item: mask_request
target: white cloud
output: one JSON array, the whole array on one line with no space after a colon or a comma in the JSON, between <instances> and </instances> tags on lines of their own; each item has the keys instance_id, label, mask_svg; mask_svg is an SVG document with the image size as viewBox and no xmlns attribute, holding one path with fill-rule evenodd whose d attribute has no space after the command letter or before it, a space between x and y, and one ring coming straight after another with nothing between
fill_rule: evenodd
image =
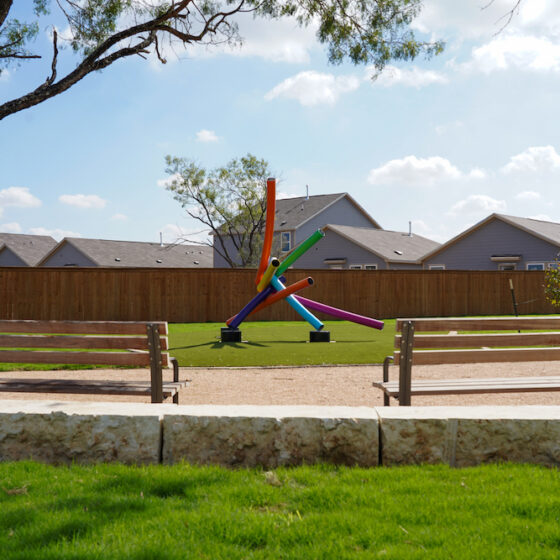
<instances>
[{"instance_id":1,"label":"white cloud","mask_svg":"<svg viewBox=\"0 0 560 560\"><path fill-rule=\"evenodd\" d=\"M81 208L93 208L97 209L104 208L106 205L107 201L96 195L75 194L77 195L62 195L59 197L59 201L64 204Z\"/></svg>"},{"instance_id":2,"label":"white cloud","mask_svg":"<svg viewBox=\"0 0 560 560\"><path fill-rule=\"evenodd\" d=\"M124 214L120 213L119 213L112 215L111 219L117 221L124 221L128 220L128 216Z\"/></svg>"},{"instance_id":3,"label":"white cloud","mask_svg":"<svg viewBox=\"0 0 560 560\"><path fill-rule=\"evenodd\" d=\"M31 234L38 235L49 235L59 241L65 237L82 237L81 234L73 231L60 229L58 228L52 229L41 227L37 227L35 228L30 228L29 231Z\"/></svg>"},{"instance_id":4,"label":"white cloud","mask_svg":"<svg viewBox=\"0 0 560 560\"><path fill-rule=\"evenodd\" d=\"M488 43L473 49L471 61L465 63L462 67L467 70L476 70L487 74L499 70L515 69L525 71L552 71L556 72L560 70L560 44L553 43L549 38L524 35L510 35L500 35Z\"/></svg>"},{"instance_id":5,"label":"white cloud","mask_svg":"<svg viewBox=\"0 0 560 560\"><path fill-rule=\"evenodd\" d=\"M29 188L25 187L11 186L0 191L0 209L6 207L36 207L41 206L41 202L38 198L31 194Z\"/></svg>"},{"instance_id":6,"label":"white cloud","mask_svg":"<svg viewBox=\"0 0 560 560\"><path fill-rule=\"evenodd\" d=\"M517 172L530 172L541 173L556 170L560 168L560 156L556 151L554 147L550 146L530 147L521 153L511 157L509 163L502 168L502 172L507 174Z\"/></svg>"},{"instance_id":7,"label":"white cloud","mask_svg":"<svg viewBox=\"0 0 560 560\"><path fill-rule=\"evenodd\" d=\"M21 233L22 229L20 224L16 222L12 222L10 223L5 223L0 225L0 231L6 233Z\"/></svg>"},{"instance_id":8,"label":"white cloud","mask_svg":"<svg viewBox=\"0 0 560 560\"><path fill-rule=\"evenodd\" d=\"M219 139L215 132L210 130L202 129L196 133L196 140L199 142L206 143L217 142Z\"/></svg>"},{"instance_id":9,"label":"white cloud","mask_svg":"<svg viewBox=\"0 0 560 560\"><path fill-rule=\"evenodd\" d=\"M0 72L0 82L7 82L10 78L10 71L7 69L1 69Z\"/></svg>"},{"instance_id":10,"label":"white cloud","mask_svg":"<svg viewBox=\"0 0 560 560\"><path fill-rule=\"evenodd\" d=\"M537 192L533 191L523 191L514 196L517 200L526 201L537 200L541 199L541 194Z\"/></svg>"},{"instance_id":11,"label":"white cloud","mask_svg":"<svg viewBox=\"0 0 560 560\"><path fill-rule=\"evenodd\" d=\"M372 184L404 184L429 186L442 181L459 179L463 174L447 159L437 156L426 158L419 158L413 155L398 159L391 160L379 167L371 170L368 177L368 182Z\"/></svg>"},{"instance_id":12,"label":"white cloud","mask_svg":"<svg viewBox=\"0 0 560 560\"><path fill-rule=\"evenodd\" d=\"M502 200L498 200L486 195L477 194L468 196L467 198L456 203L450 210L449 214L453 216L458 214L467 215L486 213L502 212L506 210L506 202Z\"/></svg>"},{"instance_id":13,"label":"white cloud","mask_svg":"<svg viewBox=\"0 0 560 560\"><path fill-rule=\"evenodd\" d=\"M487 172L480 168L474 168L468 174L469 178L477 180L483 179L487 177Z\"/></svg>"},{"instance_id":14,"label":"white cloud","mask_svg":"<svg viewBox=\"0 0 560 560\"><path fill-rule=\"evenodd\" d=\"M176 173L172 175L162 179L157 180L157 186L163 188L167 188L172 185L174 181L180 181L182 176L178 173Z\"/></svg>"},{"instance_id":15,"label":"white cloud","mask_svg":"<svg viewBox=\"0 0 560 560\"><path fill-rule=\"evenodd\" d=\"M326 74L313 71L305 71L286 79L271 90L265 95L265 99L270 101L275 98L281 98L294 99L304 106L313 106L321 104L334 105L342 94L358 89L360 85L360 80L354 76L335 76L331 74Z\"/></svg>"},{"instance_id":16,"label":"white cloud","mask_svg":"<svg viewBox=\"0 0 560 560\"><path fill-rule=\"evenodd\" d=\"M447 77L439 72L428 70L424 70L414 66L410 69L401 69L391 65L387 65L383 71L371 84L385 87L400 86L413 87L418 89L424 87L434 84L447 84L449 81ZM375 73L375 69L371 67L366 71L369 77Z\"/></svg>"},{"instance_id":17,"label":"white cloud","mask_svg":"<svg viewBox=\"0 0 560 560\"><path fill-rule=\"evenodd\" d=\"M545 214L540 214L536 215L532 215L528 217L531 219L550 222L553 221L551 217Z\"/></svg>"}]
</instances>

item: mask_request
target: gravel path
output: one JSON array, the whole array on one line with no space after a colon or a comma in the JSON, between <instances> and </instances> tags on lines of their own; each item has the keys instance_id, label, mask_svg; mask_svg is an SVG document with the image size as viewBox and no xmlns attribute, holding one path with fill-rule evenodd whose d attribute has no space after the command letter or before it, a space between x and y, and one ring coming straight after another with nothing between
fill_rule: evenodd
<instances>
[{"instance_id":1,"label":"gravel path","mask_svg":"<svg viewBox=\"0 0 560 560\"><path fill-rule=\"evenodd\" d=\"M236 369L230 368L181 368L180 380L188 379L192 382L180 395L181 404L331 405L352 406L383 406L382 391L372 387L371 382L382 378L382 367L378 365L352 366L253 368ZM477 377L502 377L560 375L560 362L524 362L517 363L417 366L413 368L413 379ZM560 405L560 392L534 393L412 397L412 405L515 405L519 404L544 405ZM149 379L149 370L98 370L39 372L10 372L0 373L0 377L45 377L95 379ZM0 399L33 399L67 401L92 400L149 402L149 398L113 396L66 395L22 393L0 393ZM398 379L398 368L392 366L390 375L392 379ZM166 379L171 380L171 370L165 372Z\"/></svg>"}]
</instances>

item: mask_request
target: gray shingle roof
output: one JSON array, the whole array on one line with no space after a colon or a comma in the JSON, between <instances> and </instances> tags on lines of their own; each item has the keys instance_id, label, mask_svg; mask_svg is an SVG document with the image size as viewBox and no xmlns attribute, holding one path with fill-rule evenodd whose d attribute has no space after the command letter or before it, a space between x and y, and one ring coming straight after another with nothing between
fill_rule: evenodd
<instances>
[{"instance_id":1,"label":"gray shingle roof","mask_svg":"<svg viewBox=\"0 0 560 560\"><path fill-rule=\"evenodd\" d=\"M384 259L388 262L399 263L407 263L416 262L423 257L423 255L433 250L439 246L439 243L415 234L411 235L407 233L349 226L333 225L329 224L324 229L331 230Z\"/></svg>"},{"instance_id":2,"label":"gray shingle roof","mask_svg":"<svg viewBox=\"0 0 560 560\"><path fill-rule=\"evenodd\" d=\"M59 244L60 248L64 242L72 245L93 261L97 265L103 267L154 267L177 268L213 268L213 249L205 245L189 245L183 244L161 245L157 243L76 238L66 238Z\"/></svg>"},{"instance_id":3,"label":"gray shingle roof","mask_svg":"<svg viewBox=\"0 0 560 560\"><path fill-rule=\"evenodd\" d=\"M372 223L372 227L381 227L375 221L351 196L346 193L338 193L334 194L317 195L306 197L280 199L276 201L275 224L275 230L280 230L284 231L296 229L311 218L342 198L346 198L360 210Z\"/></svg>"},{"instance_id":4,"label":"gray shingle roof","mask_svg":"<svg viewBox=\"0 0 560 560\"><path fill-rule=\"evenodd\" d=\"M560 223L546 221L528 218L517 217L501 214L494 214L492 215L508 223L538 236L552 243L560 246Z\"/></svg>"},{"instance_id":5,"label":"gray shingle roof","mask_svg":"<svg viewBox=\"0 0 560 560\"><path fill-rule=\"evenodd\" d=\"M30 266L35 266L51 249L55 247L57 243L55 239L49 236L20 234L4 233L0 233L0 251L4 247L8 247L26 263Z\"/></svg>"}]
</instances>

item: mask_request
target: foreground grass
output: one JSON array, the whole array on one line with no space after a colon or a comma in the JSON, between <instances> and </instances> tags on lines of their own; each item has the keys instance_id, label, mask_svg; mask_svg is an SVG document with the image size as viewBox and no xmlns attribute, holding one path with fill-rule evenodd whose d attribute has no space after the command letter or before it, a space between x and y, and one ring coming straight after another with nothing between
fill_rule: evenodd
<instances>
[{"instance_id":1,"label":"foreground grass","mask_svg":"<svg viewBox=\"0 0 560 560\"><path fill-rule=\"evenodd\" d=\"M364 469L322 466L281 469L268 473L257 470L228 470L216 467L194 467L184 464L171 466L129 467L118 465L55 467L25 462L0 464L0 549L4 559L185 558L231 559L399 558L554 559L560 557L560 487L558 471L529 465L495 465L456 470L443 466Z\"/></svg>"},{"instance_id":2,"label":"foreground grass","mask_svg":"<svg viewBox=\"0 0 560 560\"><path fill-rule=\"evenodd\" d=\"M325 321L325 330L330 330L332 343L309 343L309 325L303 321L285 322L247 322L242 325L243 344L230 343L222 344L220 338L221 323L170 324L170 354L177 358L180 366L228 367L286 365L356 364L369 363L381 363L386 356L392 354L395 320L387 320L382 331L343 321Z\"/></svg>"}]
</instances>

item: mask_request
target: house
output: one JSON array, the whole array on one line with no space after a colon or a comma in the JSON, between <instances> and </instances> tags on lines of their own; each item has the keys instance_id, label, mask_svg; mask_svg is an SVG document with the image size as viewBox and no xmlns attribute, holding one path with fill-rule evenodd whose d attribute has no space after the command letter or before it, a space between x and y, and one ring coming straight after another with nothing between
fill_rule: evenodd
<instances>
[{"instance_id":1,"label":"house","mask_svg":"<svg viewBox=\"0 0 560 560\"><path fill-rule=\"evenodd\" d=\"M307 238L316 230L330 224L353 226L374 229L381 229L381 226L347 193L338 193L276 200L275 223L275 248L278 256L282 257ZM216 248L214 255L214 267L229 267L228 263ZM233 242L228 242L228 250L233 250ZM303 269L298 260L297 267ZM215 247L217 242L215 238Z\"/></svg>"},{"instance_id":2,"label":"house","mask_svg":"<svg viewBox=\"0 0 560 560\"><path fill-rule=\"evenodd\" d=\"M560 223L505 215L494 213L427 254L422 259L423 269L474 270L543 270L552 266L556 266L555 262L560 250Z\"/></svg>"},{"instance_id":3,"label":"house","mask_svg":"<svg viewBox=\"0 0 560 560\"><path fill-rule=\"evenodd\" d=\"M321 268L367 270L402 269L421 269L421 259L426 253L439 247L438 243L416 234L390 231L379 229L341 225L327 224L323 229L325 237L300 258L297 262L297 268L305 268L316 269Z\"/></svg>"},{"instance_id":4,"label":"house","mask_svg":"<svg viewBox=\"0 0 560 560\"><path fill-rule=\"evenodd\" d=\"M45 256L37 265L43 267L62 267L66 266L87 267L150 267L173 268L213 268L213 249L205 245L190 245L176 244L166 245L158 243L104 240L100 239L65 238Z\"/></svg>"},{"instance_id":5,"label":"house","mask_svg":"<svg viewBox=\"0 0 560 560\"><path fill-rule=\"evenodd\" d=\"M0 267L15 266L35 266L57 243L55 239L49 236L5 233L0 233Z\"/></svg>"}]
</instances>

